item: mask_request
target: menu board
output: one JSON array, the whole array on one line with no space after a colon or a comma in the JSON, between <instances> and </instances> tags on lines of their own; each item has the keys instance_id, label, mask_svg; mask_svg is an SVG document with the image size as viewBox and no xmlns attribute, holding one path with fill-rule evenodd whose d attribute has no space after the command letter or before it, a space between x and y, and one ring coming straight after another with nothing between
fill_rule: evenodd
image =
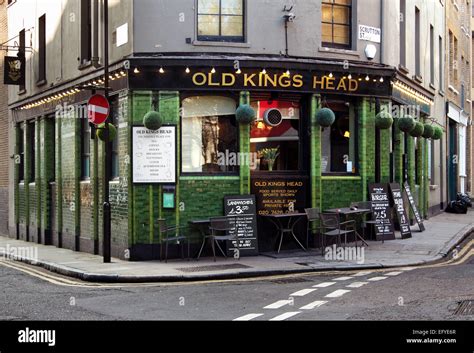
<instances>
[{"instance_id":1,"label":"menu board","mask_svg":"<svg viewBox=\"0 0 474 353\"><path fill-rule=\"evenodd\" d=\"M307 182L304 178L299 178L265 179L252 179L251 189L253 194L255 194L257 203L257 211L258 215L272 215L300 211L304 209L305 205Z\"/></svg>"},{"instance_id":2,"label":"menu board","mask_svg":"<svg viewBox=\"0 0 474 353\"><path fill-rule=\"evenodd\" d=\"M239 252L239 257L246 256L258 255L257 227L256 218L256 203L254 195L237 195L235 196L225 196L224 201L224 207L225 215L230 216L235 216L235 226L234 228L238 235L239 243L237 248L235 241L227 241L227 256L234 257L236 248ZM230 234L236 234L231 231Z\"/></svg>"},{"instance_id":3,"label":"menu board","mask_svg":"<svg viewBox=\"0 0 474 353\"><path fill-rule=\"evenodd\" d=\"M390 209L390 204L389 200L387 184L369 184L369 188L370 198L372 206L372 211L376 222L375 226L376 238L378 240L386 240L395 239L394 226L391 218Z\"/></svg>"},{"instance_id":4,"label":"menu board","mask_svg":"<svg viewBox=\"0 0 474 353\"><path fill-rule=\"evenodd\" d=\"M176 126L165 126L155 131L142 127L133 127L132 135L133 145L133 183L176 183Z\"/></svg>"},{"instance_id":5,"label":"menu board","mask_svg":"<svg viewBox=\"0 0 474 353\"><path fill-rule=\"evenodd\" d=\"M425 229L422 218L421 218L419 213L410 188L409 184L405 181L404 186L405 192L407 196L410 206L415 217L415 219L418 225L421 232L423 232Z\"/></svg>"},{"instance_id":6,"label":"menu board","mask_svg":"<svg viewBox=\"0 0 474 353\"><path fill-rule=\"evenodd\" d=\"M412 237L410 227L409 220L406 213L403 200L401 187L397 182L389 184L391 192L393 202L398 219L402 239L408 238Z\"/></svg>"}]
</instances>

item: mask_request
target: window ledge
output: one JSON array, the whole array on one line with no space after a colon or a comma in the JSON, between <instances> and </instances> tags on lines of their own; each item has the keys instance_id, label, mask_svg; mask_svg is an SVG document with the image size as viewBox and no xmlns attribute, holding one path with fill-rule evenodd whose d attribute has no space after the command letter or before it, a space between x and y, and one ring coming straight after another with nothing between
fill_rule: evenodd
<instances>
[{"instance_id":1,"label":"window ledge","mask_svg":"<svg viewBox=\"0 0 474 353\"><path fill-rule=\"evenodd\" d=\"M26 89L23 89L18 91L18 95L24 95L28 92L27 91Z\"/></svg>"},{"instance_id":2,"label":"window ledge","mask_svg":"<svg viewBox=\"0 0 474 353\"><path fill-rule=\"evenodd\" d=\"M324 175L324 173L321 177L322 180L361 180L361 176L355 175L330 175L328 174Z\"/></svg>"},{"instance_id":3,"label":"window ledge","mask_svg":"<svg viewBox=\"0 0 474 353\"><path fill-rule=\"evenodd\" d=\"M445 96L445 92L444 91L440 89L439 91L438 89L438 94L443 97Z\"/></svg>"},{"instance_id":4,"label":"window ledge","mask_svg":"<svg viewBox=\"0 0 474 353\"><path fill-rule=\"evenodd\" d=\"M408 68L407 68L404 66L400 64L398 67L398 68L402 73L406 75L406 74L410 73L409 72Z\"/></svg>"},{"instance_id":5,"label":"window ledge","mask_svg":"<svg viewBox=\"0 0 474 353\"><path fill-rule=\"evenodd\" d=\"M237 175L214 175L216 176L209 175L193 176L187 175L189 176L181 176L180 175L179 180L183 181L196 180L238 180L241 178Z\"/></svg>"},{"instance_id":6,"label":"window ledge","mask_svg":"<svg viewBox=\"0 0 474 353\"><path fill-rule=\"evenodd\" d=\"M79 63L78 70L82 70L86 69L90 67L92 67L92 61L86 61L88 62L84 62L80 64Z\"/></svg>"},{"instance_id":7,"label":"window ledge","mask_svg":"<svg viewBox=\"0 0 474 353\"><path fill-rule=\"evenodd\" d=\"M43 86L47 84L47 80L45 79L41 80L36 82L36 86L39 87Z\"/></svg>"},{"instance_id":8,"label":"window ledge","mask_svg":"<svg viewBox=\"0 0 474 353\"><path fill-rule=\"evenodd\" d=\"M245 48L250 48L252 44L245 42L243 43L239 42L230 42L210 41L202 41L194 40L191 45L198 46L203 46L220 47L224 47Z\"/></svg>"},{"instance_id":9,"label":"window ledge","mask_svg":"<svg viewBox=\"0 0 474 353\"><path fill-rule=\"evenodd\" d=\"M435 85L432 83L430 83L429 86L434 92L436 89Z\"/></svg>"},{"instance_id":10,"label":"window ledge","mask_svg":"<svg viewBox=\"0 0 474 353\"><path fill-rule=\"evenodd\" d=\"M419 83L423 83L423 79L422 76L418 75L414 75L413 78L413 79Z\"/></svg>"},{"instance_id":11,"label":"window ledge","mask_svg":"<svg viewBox=\"0 0 474 353\"><path fill-rule=\"evenodd\" d=\"M80 184L90 184L91 182L90 178L88 179L86 179L80 180Z\"/></svg>"},{"instance_id":12,"label":"window ledge","mask_svg":"<svg viewBox=\"0 0 474 353\"><path fill-rule=\"evenodd\" d=\"M439 188L439 185L431 185L429 186L430 190L435 190Z\"/></svg>"},{"instance_id":13,"label":"window ledge","mask_svg":"<svg viewBox=\"0 0 474 353\"><path fill-rule=\"evenodd\" d=\"M357 51L345 49L341 49L328 47L321 46L318 48L318 52L323 53L330 53L339 54L350 55L355 57L360 58L360 55Z\"/></svg>"}]
</instances>

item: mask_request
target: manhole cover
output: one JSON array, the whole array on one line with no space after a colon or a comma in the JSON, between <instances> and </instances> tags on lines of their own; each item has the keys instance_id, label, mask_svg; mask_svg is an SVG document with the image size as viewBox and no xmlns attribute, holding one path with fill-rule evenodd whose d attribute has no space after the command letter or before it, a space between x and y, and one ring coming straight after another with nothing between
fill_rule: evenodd
<instances>
[{"instance_id":1,"label":"manhole cover","mask_svg":"<svg viewBox=\"0 0 474 353\"><path fill-rule=\"evenodd\" d=\"M474 300L463 300L465 301L458 302L458 306L454 313L454 315L474 315Z\"/></svg>"},{"instance_id":2,"label":"manhole cover","mask_svg":"<svg viewBox=\"0 0 474 353\"><path fill-rule=\"evenodd\" d=\"M272 280L270 282L278 284L288 284L297 283L308 282L309 280L302 278L294 278L288 277L290 278L284 278Z\"/></svg>"},{"instance_id":3,"label":"manhole cover","mask_svg":"<svg viewBox=\"0 0 474 353\"><path fill-rule=\"evenodd\" d=\"M177 268L177 270L184 272L199 272L212 271L216 271L234 269L240 269L251 268L251 266L244 265L240 264L229 264L225 265L217 265L199 266L195 267Z\"/></svg>"}]
</instances>

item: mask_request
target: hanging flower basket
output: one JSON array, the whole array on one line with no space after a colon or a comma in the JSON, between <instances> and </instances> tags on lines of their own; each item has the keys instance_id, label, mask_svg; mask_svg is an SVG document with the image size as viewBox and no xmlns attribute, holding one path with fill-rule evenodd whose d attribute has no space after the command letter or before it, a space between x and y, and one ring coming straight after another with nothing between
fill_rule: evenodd
<instances>
[{"instance_id":1,"label":"hanging flower basket","mask_svg":"<svg viewBox=\"0 0 474 353\"><path fill-rule=\"evenodd\" d=\"M150 111L144 116L143 123L146 128L153 131L157 130L161 128L163 122L162 121L161 114L158 112L154 111Z\"/></svg>"},{"instance_id":2,"label":"hanging flower basket","mask_svg":"<svg viewBox=\"0 0 474 353\"><path fill-rule=\"evenodd\" d=\"M440 126L434 126L434 132L432 138L433 140L437 140L441 139L442 135L443 135L444 131Z\"/></svg>"},{"instance_id":3,"label":"hanging flower basket","mask_svg":"<svg viewBox=\"0 0 474 353\"><path fill-rule=\"evenodd\" d=\"M382 129L388 129L392 126L393 122L393 118L391 114L390 113L386 111L382 111L377 114L375 118L375 124L377 128Z\"/></svg>"},{"instance_id":4,"label":"hanging flower basket","mask_svg":"<svg viewBox=\"0 0 474 353\"><path fill-rule=\"evenodd\" d=\"M327 108L322 108L317 112L316 117L316 122L322 127L328 127L332 125L334 123L335 119L335 115L333 111L331 109Z\"/></svg>"},{"instance_id":5,"label":"hanging flower basket","mask_svg":"<svg viewBox=\"0 0 474 353\"><path fill-rule=\"evenodd\" d=\"M424 130L422 136L427 139L429 139L433 137L434 133L434 126L428 124L424 124Z\"/></svg>"},{"instance_id":6,"label":"hanging flower basket","mask_svg":"<svg viewBox=\"0 0 474 353\"><path fill-rule=\"evenodd\" d=\"M409 132L410 135L414 137L420 137L423 135L424 129L424 124L420 122L416 122L415 125L414 129Z\"/></svg>"},{"instance_id":7,"label":"hanging flower basket","mask_svg":"<svg viewBox=\"0 0 474 353\"><path fill-rule=\"evenodd\" d=\"M109 142L114 141L117 135L117 131L116 127L112 124L108 123L109 134L109 138L108 140ZM100 124L97 128L96 133L96 135L101 141L105 141L105 124Z\"/></svg>"},{"instance_id":8,"label":"hanging flower basket","mask_svg":"<svg viewBox=\"0 0 474 353\"><path fill-rule=\"evenodd\" d=\"M256 113L255 111L250 105L246 104L241 104L237 109L235 114L236 118L237 121L241 124L249 124L256 120Z\"/></svg>"},{"instance_id":9,"label":"hanging flower basket","mask_svg":"<svg viewBox=\"0 0 474 353\"><path fill-rule=\"evenodd\" d=\"M398 119L397 124L399 129L404 132L407 133L414 129L416 122L410 115L406 115Z\"/></svg>"}]
</instances>

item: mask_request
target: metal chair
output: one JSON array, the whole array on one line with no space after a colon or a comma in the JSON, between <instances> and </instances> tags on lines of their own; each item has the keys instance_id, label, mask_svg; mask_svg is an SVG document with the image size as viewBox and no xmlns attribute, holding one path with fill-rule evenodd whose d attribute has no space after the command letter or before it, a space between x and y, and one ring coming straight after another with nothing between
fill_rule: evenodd
<instances>
[{"instance_id":1,"label":"metal chair","mask_svg":"<svg viewBox=\"0 0 474 353\"><path fill-rule=\"evenodd\" d=\"M190 238L183 233L181 233L182 229L188 228L185 226L179 226L181 227L173 226L168 226L165 219L157 219L159 229L160 239L160 262L163 258L163 247L165 247L165 262L167 262L168 256L168 247L169 243L175 243L180 245L182 256L184 259L184 251L183 247L184 243L187 243L187 249L188 261L190 258Z\"/></svg>"},{"instance_id":2,"label":"metal chair","mask_svg":"<svg viewBox=\"0 0 474 353\"><path fill-rule=\"evenodd\" d=\"M323 255L324 253L325 237L336 237L339 245L341 245L341 236L344 235L345 239L344 244L347 245L347 235L351 233L355 234L356 230L356 222L353 220L349 220L344 222L340 222L339 214L329 213L320 213L321 227L321 250Z\"/></svg>"},{"instance_id":3,"label":"metal chair","mask_svg":"<svg viewBox=\"0 0 474 353\"><path fill-rule=\"evenodd\" d=\"M361 224L363 235L364 240L365 238L365 229L371 226L373 227L376 223L376 222L373 218L373 214L371 211L370 215L370 219L366 220L365 221L365 216L364 214L361 218ZM360 209L372 209L372 202L370 201L363 201L361 202L355 202L351 203L351 207L356 207Z\"/></svg>"},{"instance_id":4,"label":"metal chair","mask_svg":"<svg viewBox=\"0 0 474 353\"><path fill-rule=\"evenodd\" d=\"M209 225L210 234L204 236L203 240L197 259L199 260L200 257L206 242L206 240L210 240L214 259L214 263L216 261L215 244L217 246L225 258L227 258L227 256L221 247L219 241L236 241L237 250L239 249L238 234L236 227L236 217L225 216L223 217L214 217L210 218L210 227Z\"/></svg>"},{"instance_id":5,"label":"metal chair","mask_svg":"<svg viewBox=\"0 0 474 353\"><path fill-rule=\"evenodd\" d=\"M313 230L316 229L320 229L319 225L320 219L320 214L321 212L319 208L305 208L305 212L307 217L307 221L306 242L306 248L309 248L309 233L313 234ZM322 243L320 238L320 247Z\"/></svg>"}]
</instances>

